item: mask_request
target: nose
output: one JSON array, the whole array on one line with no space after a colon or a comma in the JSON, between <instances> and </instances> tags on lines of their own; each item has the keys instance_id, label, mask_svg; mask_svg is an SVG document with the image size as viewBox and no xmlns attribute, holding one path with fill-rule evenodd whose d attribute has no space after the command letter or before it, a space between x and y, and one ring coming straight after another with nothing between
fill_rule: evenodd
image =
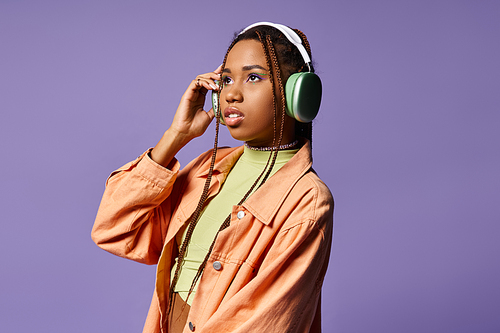
<instances>
[{"instance_id":1,"label":"nose","mask_svg":"<svg viewBox=\"0 0 500 333\"><path fill-rule=\"evenodd\" d=\"M242 87L237 83L233 83L223 88L222 93L224 94L225 92L225 99L227 103L242 102L243 100Z\"/></svg>"}]
</instances>

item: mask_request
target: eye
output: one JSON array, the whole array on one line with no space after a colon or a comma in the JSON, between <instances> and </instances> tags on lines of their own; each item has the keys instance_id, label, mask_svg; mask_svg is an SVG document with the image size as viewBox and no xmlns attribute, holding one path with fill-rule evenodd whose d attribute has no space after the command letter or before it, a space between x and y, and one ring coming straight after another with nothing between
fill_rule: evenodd
<instances>
[{"instance_id":1,"label":"eye","mask_svg":"<svg viewBox=\"0 0 500 333\"><path fill-rule=\"evenodd\" d=\"M253 73L248 76L247 82L251 82L254 83L259 81L263 79L263 77L257 74Z\"/></svg>"},{"instance_id":2,"label":"eye","mask_svg":"<svg viewBox=\"0 0 500 333\"><path fill-rule=\"evenodd\" d=\"M232 83L232 79L231 78L227 76L223 76L222 79L222 85L225 86Z\"/></svg>"}]
</instances>

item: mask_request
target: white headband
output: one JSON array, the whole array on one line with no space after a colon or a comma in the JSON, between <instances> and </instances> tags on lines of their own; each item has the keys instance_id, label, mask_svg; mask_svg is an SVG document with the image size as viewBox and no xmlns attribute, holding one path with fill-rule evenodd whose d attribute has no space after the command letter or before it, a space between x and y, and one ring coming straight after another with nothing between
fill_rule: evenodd
<instances>
[{"instance_id":1,"label":"white headband","mask_svg":"<svg viewBox=\"0 0 500 333\"><path fill-rule=\"evenodd\" d=\"M290 42L295 45L301 54L306 64L310 67L311 60L305 48L302 43L301 38L297 34L297 33L290 28L284 25L267 22L258 22L253 24L252 24L247 27L241 31L239 35L256 26L265 25L273 27L281 31Z\"/></svg>"}]
</instances>

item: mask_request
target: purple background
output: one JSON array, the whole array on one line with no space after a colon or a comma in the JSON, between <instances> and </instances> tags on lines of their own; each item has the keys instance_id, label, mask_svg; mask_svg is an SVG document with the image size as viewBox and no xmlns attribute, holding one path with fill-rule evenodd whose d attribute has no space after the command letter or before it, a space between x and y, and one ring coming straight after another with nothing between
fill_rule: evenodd
<instances>
[{"instance_id":1,"label":"purple background","mask_svg":"<svg viewBox=\"0 0 500 333\"><path fill-rule=\"evenodd\" d=\"M70 1L66 0L18 1L0 0L0 143L1 147L0 328L2 332L141 332L153 290L155 267L137 264L103 252L91 242L90 231L108 174L156 143L169 124L181 95L194 76L218 67L234 31L256 21L267 20L299 28L308 34L325 88L320 116L315 121L314 144L315 168L336 198L335 235L330 266L324 285L323 322L324 332L456 332L500 332L500 203L500 1L308 1L252 1L239 4L233 1L145 1L117 0ZM183 165L213 144L213 128L178 155ZM235 145L225 130L220 144Z\"/></svg>"}]
</instances>

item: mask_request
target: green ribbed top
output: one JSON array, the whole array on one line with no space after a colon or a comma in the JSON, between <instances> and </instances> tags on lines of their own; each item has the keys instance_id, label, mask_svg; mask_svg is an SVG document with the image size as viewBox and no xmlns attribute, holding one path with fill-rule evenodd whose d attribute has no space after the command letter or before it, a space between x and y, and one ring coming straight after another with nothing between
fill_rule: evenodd
<instances>
[{"instance_id":1,"label":"green ribbed top","mask_svg":"<svg viewBox=\"0 0 500 333\"><path fill-rule=\"evenodd\" d=\"M236 205L250 188L264 168L271 152L265 151L255 151L245 147L243 153L228 175L218 195L210 201L202 213L192 236L186 252L184 260L175 289L184 300L186 300L189 290L200 265L204 259L220 227L232 210L233 205ZM290 160L299 149L286 150L279 151L276 161L270 176L277 172L280 168ZM184 240L187 229L187 225L180 230L176 236L177 242L180 246ZM196 290L196 286L188 300L190 306ZM175 272L177 264L177 258L172 270L172 279Z\"/></svg>"}]
</instances>

